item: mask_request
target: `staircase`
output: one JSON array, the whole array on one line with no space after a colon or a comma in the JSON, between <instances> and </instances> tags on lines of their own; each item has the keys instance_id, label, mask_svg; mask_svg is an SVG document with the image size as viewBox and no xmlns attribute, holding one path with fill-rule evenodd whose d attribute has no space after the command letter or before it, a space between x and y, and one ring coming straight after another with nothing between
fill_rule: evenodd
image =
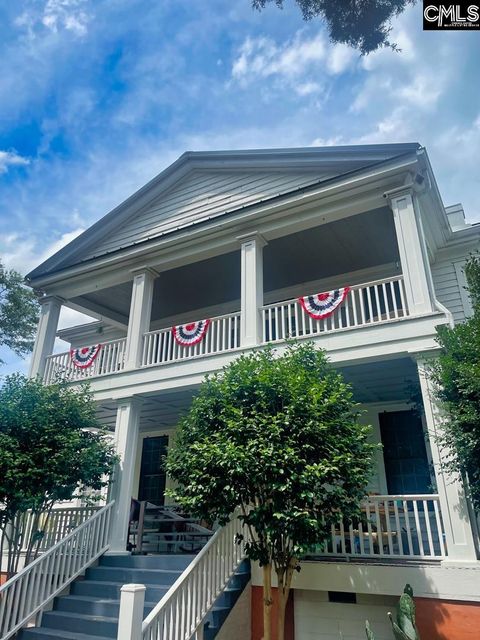
<instances>
[{"instance_id":1,"label":"staircase","mask_svg":"<svg viewBox=\"0 0 480 640\"><path fill-rule=\"evenodd\" d=\"M120 588L126 583L138 583L146 585L144 619L161 599L194 558L194 555L159 555L155 556L115 555L105 555L100 558L98 566L87 569L85 577L77 579L72 585L69 595L65 595L55 598L52 610L43 614L41 627L24 629L20 636L20 640L105 640L117 637L118 620L120 601ZM217 599L205 620L205 640L214 640L225 619L249 580L250 574L249 565L243 562L232 577L226 588Z\"/></svg>"}]
</instances>

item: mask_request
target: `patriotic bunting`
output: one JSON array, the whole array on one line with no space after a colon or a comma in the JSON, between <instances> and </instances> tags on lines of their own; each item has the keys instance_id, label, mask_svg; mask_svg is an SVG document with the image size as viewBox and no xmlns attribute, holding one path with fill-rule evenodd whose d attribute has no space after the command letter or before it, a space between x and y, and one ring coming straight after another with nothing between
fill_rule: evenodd
<instances>
[{"instance_id":1,"label":"patriotic bunting","mask_svg":"<svg viewBox=\"0 0 480 640\"><path fill-rule=\"evenodd\" d=\"M327 317L334 313L334 312L344 300L350 290L349 286L313 295L298 298L299 303L308 315L317 320L319 320Z\"/></svg>"},{"instance_id":2,"label":"patriotic bunting","mask_svg":"<svg viewBox=\"0 0 480 640\"><path fill-rule=\"evenodd\" d=\"M92 346L74 349L70 350L70 354L72 362L76 367L81 368L87 368L91 366L98 355L102 346L101 344L97 344Z\"/></svg>"},{"instance_id":3,"label":"patriotic bunting","mask_svg":"<svg viewBox=\"0 0 480 640\"><path fill-rule=\"evenodd\" d=\"M180 345L190 347L200 342L204 337L210 323L210 319L205 319L203 320L183 325L173 326L172 330L175 341Z\"/></svg>"}]
</instances>

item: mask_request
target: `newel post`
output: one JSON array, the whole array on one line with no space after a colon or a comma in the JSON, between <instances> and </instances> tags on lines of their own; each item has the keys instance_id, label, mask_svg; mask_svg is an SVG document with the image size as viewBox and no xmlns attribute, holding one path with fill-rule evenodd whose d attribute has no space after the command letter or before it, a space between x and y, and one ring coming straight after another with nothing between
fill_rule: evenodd
<instances>
[{"instance_id":1,"label":"newel post","mask_svg":"<svg viewBox=\"0 0 480 640\"><path fill-rule=\"evenodd\" d=\"M118 629L117 640L141 640L142 636L142 628L146 587L141 584L126 584L121 587L120 607Z\"/></svg>"}]
</instances>

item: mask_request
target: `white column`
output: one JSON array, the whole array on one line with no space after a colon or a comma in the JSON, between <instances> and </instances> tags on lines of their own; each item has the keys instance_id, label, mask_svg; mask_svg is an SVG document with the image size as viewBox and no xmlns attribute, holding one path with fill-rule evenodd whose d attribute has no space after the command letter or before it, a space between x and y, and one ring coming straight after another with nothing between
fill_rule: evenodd
<instances>
[{"instance_id":1,"label":"white column","mask_svg":"<svg viewBox=\"0 0 480 640\"><path fill-rule=\"evenodd\" d=\"M142 628L146 587L141 584L126 584L121 587L119 619L118 627L117 640L141 640L142 636Z\"/></svg>"},{"instance_id":2,"label":"white column","mask_svg":"<svg viewBox=\"0 0 480 640\"><path fill-rule=\"evenodd\" d=\"M241 316L240 320L241 346L252 346L262 343L262 323L261 308L263 304L263 248L267 242L257 233L239 237L241 244Z\"/></svg>"},{"instance_id":3,"label":"white column","mask_svg":"<svg viewBox=\"0 0 480 640\"><path fill-rule=\"evenodd\" d=\"M143 339L143 335L149 330L150 324L153 293L154 280L156 276L156 272L148 268L140 269L133 273L132 291L126 347L126 358L125 369L134 369L139 367L141 363Z\"/></svg>"},{"instance_id":4,"label":"white column","mask_svg":"<svg viewBox=\"0 0 480 640\"><path fill-rule=\"evenodd\" d=\"M390 197L390 203L393 213L400 258L404 281L408 308L411 315L421 315L432 311L432 302L428 282L427 268L429 270L428 258L422 232L418 210L415 206L414 197L410 191L405 191Z\"/></svg>"},{"instance_id":5,"label":"white column","mask_svg":"<svg viewBox=\"0 0 480 640\"><path fill-rule=\"evenodd\" d=\"M435 398L432 382L428 374L428 360L419 359L417 363L428 434L437 483L440 505L445 532L448 557L448 562L476 562L475 544L470 519L468 506L461 480L447 472L442 463L442 457L449 454L439 446L438 439L442 432L442 423L441 410Z\"/></svg>"},{"instance_id":6,"label":"white column","mask_svg":"<svg viewBox=\"0 0 480 640\"><path fill-rule=\"evenodd\" d=\"M118 401L115 435L115 451L119 459L113 474L113 483L110 497L116 501L113 508L112 523L110 534L110 553L126 553L129 518L133 486L135 465L139 433L140 414L142 402L142 398L132 397Z\"/></svg>"},{"instance_id":7,"label":"white column","mask_svg":"<svg viewBox=\"0 0 480 640\"><path fill-rule=\"evenodd\" d=\"M46 357L53 353L54 345L58 323L59 316L63 300L54 296L46 296L39 300L41 306L36 336L30 366L29 377L43 376L46 362Z\"/></svg>"}]
</instances>

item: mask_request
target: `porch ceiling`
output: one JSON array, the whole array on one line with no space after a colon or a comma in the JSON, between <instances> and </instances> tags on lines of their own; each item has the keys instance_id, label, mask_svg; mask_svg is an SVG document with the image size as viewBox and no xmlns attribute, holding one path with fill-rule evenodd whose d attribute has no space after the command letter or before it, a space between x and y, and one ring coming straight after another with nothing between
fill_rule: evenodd
<instances>
[{"instance_id":1,"label":"porch ceiling","mask_svg":"<svg viewBox=\"0 0 480 640\"><path fill-rule=\"evenodd\" d=\"M343 367L341 371L347 381L353 385L355 398L357 402L364 404L371 403L404 402L410 399L412 385L418 384L418 373L414 362L409 358L394 359ZM179 391L160 394L146 397L142 406L140 431L151 431L163 429L171 429L175 427L180 417L188 411L195 389L184 389ZM115 430L116 410L115 402L104 402L98 407L97 414L102 423L111 431Z\"/></svg>"},{"instance_id":2,"label":"porch ceiling","mask_svg":"<svg viewBox=\"0 0 480 640\"><path fill-rule=\"evenodd\" d=\"M404 402L410 400L412 388L418 385L418 374L416 365L411 358L406 357L342 367L341 371L348 382L353 386L355 399L360 403Z\"/></svg>"},{"instance_id":3,"label":"porch ceiling","mask_svg":"<svg viewBox=\"0 0 480 640\"><path fill-rule=\"evenodd\" d=\"M180 417L187 411L190 406L194 390L192 389L185 389L181 391L166 393L159 395L146 397L142 406L140 421L140 427L141 431L146 431L160 429L169 429L175 427ZM113 402L102 402L97 409L97 415L100 421L111 431L115 431L116 411L116 404Z\"/></svg>"}]
</instances>

